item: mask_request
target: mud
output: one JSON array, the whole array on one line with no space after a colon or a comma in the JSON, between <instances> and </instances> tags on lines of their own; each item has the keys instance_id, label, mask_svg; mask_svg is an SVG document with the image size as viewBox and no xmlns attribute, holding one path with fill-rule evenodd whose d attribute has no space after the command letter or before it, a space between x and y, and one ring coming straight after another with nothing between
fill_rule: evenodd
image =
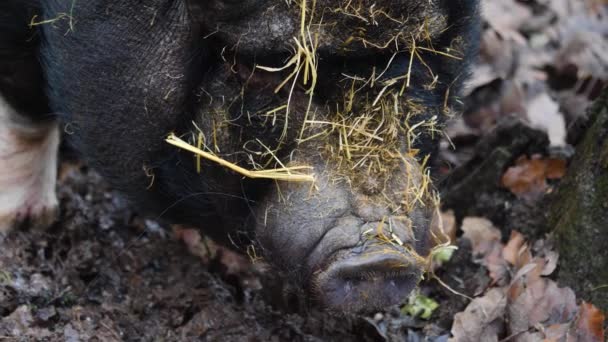
<instances>
[{"instance_id":1,"label":"mud","mask_svg":"<svg viewBox=\"0 0 608 342\"><path fill-rule=\"evenodd\" d=\"M202 257L193 255L161 220L140 217L119 194L111 190L96 173L78 164L64 163L58 190L61 204L60 220L46 231L36 231L22 227L3 239L0 256L0 341L176 341L191 340L214 341L381 341L386 340L423 341L425 336L431 336L427 341L446 341L453 314L464 307L465 301L441 288L433 281L426 283L422 290L440 302L441 306L429 321L403 315L397 307L370 317L341 316L322 312L303 300L301 295L261 262L253 264L224 248L211 245ZM460 291L469 292L459 286L467 271L476 272L477 268L468 269L468 255L464 249L461 258L455 257L446 281Z\"/></svg>"}]
</instances>

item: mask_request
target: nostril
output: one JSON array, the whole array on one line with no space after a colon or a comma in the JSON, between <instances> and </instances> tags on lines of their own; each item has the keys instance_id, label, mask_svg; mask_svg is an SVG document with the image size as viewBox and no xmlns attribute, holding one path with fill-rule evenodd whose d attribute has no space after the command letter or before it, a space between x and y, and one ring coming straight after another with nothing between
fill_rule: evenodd
<instances>
[{"instance_id":1,"label":"nostril","mask_svg":"<svg viewBox=\"0 0 608 342\"><path fill-rule=\"evenodd\" d=\"M351 312L364 312L381 309L404 301L408 295L416 286L421 277L422 267L418 265L415 259L404 250L397 253L342 255L325 270L316 275L316 285L317 294L322 304L331 310Z\"/></svg>"}]
</instances>

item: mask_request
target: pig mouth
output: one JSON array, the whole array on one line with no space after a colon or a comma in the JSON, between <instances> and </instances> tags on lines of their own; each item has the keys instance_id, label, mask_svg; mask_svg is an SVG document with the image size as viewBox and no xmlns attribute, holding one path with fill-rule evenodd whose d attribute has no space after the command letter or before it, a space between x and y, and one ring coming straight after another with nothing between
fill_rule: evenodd
<instances>
[{"instance_id":1,"label":"pig mouth","mask_svg":"<svg viewBox=\"0 0 608 342\"><path fill-rule=\"evenodd\" d=\"M322 237L308 257L308 282L311 295L321 307L332 312L369 313L404 303L407 297L418 284L427 265L426 248L418 245L426 236L418 234L414 237L405 232L404 227L394 226L395 230L391 235L401 237L391 239L383 233L369 231L369 227L378 227L377 223L349 219L336 224ZM413 216L417 226L424 227L424 223ZM391 227L384 227L385 232Z\"/></svg>"},{"instance_id":2,"label":"pig mouth","mask_svg":"<svg viewBox=\"0 0 608 342\"><path fill-rule=\"evenodd\" d=\"M281 192L289 202L282 202L274 197L276 192L267 194L271 202L265 206L258 206L258 215L253 216L259 245L269 250L273 260L309 293L314 302L328 311L347 313L367 313L403 303L419 282L427 265L431 236L429 232L434 208L430 202L410 209L391 207L381 201L379 195L364 194L365 190L358 187L352 188L334 183L332 170L329 174L322 174L317 178L318 192L311 196L309 187L291 184L283 187ZM406 172L405 168L394 170L386 186L398 192L394 197L386 198L393 204L407 189ZM410 183L419 183L414 176ZM317 160L312 160L311 165L318 165Z\"/></svg>"},{"instance_id":3,"label":"pig mouth","mask_svg":"<svg viewBox=\"0 0 608 342\"><path fill-rule=\"evenodd\" d=\"M367 313L405 302L406 297L417 285L422 275L422 265L417 257L400 246L385 245L368 248L362 253L342 250L334 254L333 260L327 268L316 273L312 280L314 293L320 304L330 311Z\"/></svg>"}]
</instances>

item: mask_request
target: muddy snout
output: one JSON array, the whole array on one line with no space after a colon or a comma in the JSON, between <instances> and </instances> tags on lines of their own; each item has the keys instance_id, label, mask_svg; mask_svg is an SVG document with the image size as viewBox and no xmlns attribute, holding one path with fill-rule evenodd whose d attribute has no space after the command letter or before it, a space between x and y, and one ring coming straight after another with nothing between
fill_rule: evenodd
<instances>
[{"instance_id":1,"label":"muddy snout","mask_svg":"<svg viewBox=\"0 0 608 342\"><path fill-rule=\"evenodd\" d=\"M313 281L317 296L321 304L328 309L343 312L368 312L404 302L409 293L416 287L422 275L424 266L419 257L412 251L407 248L397 245L372 243L362 247L360 246L349 250L337 252L329 266L324 270L315 274Z\"/></svg>"},{"instance_id":2,"label":"muddy snout","mask_svg":"<svg viewBox=\"0 0 608 342\"><path fill-rule=\"evenodd\" d=\"M292 279L306 289L321 306L331 311L356 313L374 311L405 302L407 297L419 282L426 266L430 243L430 228L435 210L434 202L426 200L426 196L416 199L410 199L409 193L420 193L415 186L422 183L422 174L415 164L398 164L390 173L379 176L358 175L350 184L336 181L337 169L310 158L306 164L320 166L316 168L315 187L312 191L309 185L289 183L281 185L280 191L268 193L267 200L258 207L256 231L260 246L273 254L266 254L273 260L278 260L282 269L292 275Z\"/></svg>"}]
</instances>

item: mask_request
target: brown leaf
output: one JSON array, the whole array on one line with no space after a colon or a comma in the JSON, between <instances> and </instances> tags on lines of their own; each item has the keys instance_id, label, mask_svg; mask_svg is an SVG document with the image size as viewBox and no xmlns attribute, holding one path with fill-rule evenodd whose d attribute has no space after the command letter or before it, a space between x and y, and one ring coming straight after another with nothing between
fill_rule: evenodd
<instances>
[{"instance_id":1,"label":"brown leaf","mask_svg":"<svg viewBox=\"0 0 608 342\"><path fill-rule=\"evenodd\" d=\"M578 308L578 313L575 318L564 323L548 325L543 329L544 341L573 341L596 342L604 342L604 333L603 326L605 317L600 310L591 304L584 302Z\"/></svg>"},{"instance_id":2,"label":"brown leaf","mask_svg":"<svg viewBox=\"0 0 608 342\"><path fill-rule=\"evenodd\" d=\"M506 285L509 273L508 265L503 256L503 247L500 241L501 237L500 230L493 226L492 222L484 218L474 217L464 218L461 229L464 231L463 238L468 239L471 243L473 255L478 258L478 262L482 264L488 269L490 278L493 280L491 284Z\"/></svg>"},{"instance_id":3,"label":"brown leaf","mask_svg":"<svg viewBox=\"0 0 608 342\"><path fill-rule=\"evenodd\" d=\"M550 179L560 179L564 177L566 172L566 162L565 160L557 159L549 159L545 161L547 162L546 178Z\"/></svg>"},{"instance_id":4,"label":"brown leaf","mask_svg":"<svg viewBox=\"0 0 608 342\"><path fill-rule=\"evenodd\" d=\"M455 315L451 332L453 336L449 341L456 342L463 342L494 341L498 341L498 335L502 333L504 324L503 319L507 302L506 297L502 288L493 288L482 297L476 298L470 303L464 311Z\"/></svg>"},{"instance_id":5,"label":"brown leaf","mask_svg":"<svg viewBox=\"0 0 608 342\"><path fill-rule=\"evenodd\" d=\"M533 250L535 259L542 259L544 264L543 270L540 275L547 276L553 273L556 269L559 258L559 253L553 250L554 248L553 243L549 241L545 240L537 240L534 244Z\"/></svg>"},{"instance_id":6,"label":"brown leaf","mask_svg":"<svg viewBox=\"0 0 608 342\"><path fill-rule=\"evenodd\" d=\"M547 188L547 184L546 179L558 179L564 176L566 169L566 162L562 160L546 159L541 159L537 156L529 160L526 156L522 156L516 161L516 165L508 169L502 177L502 186L506 187L513 193L519 197L526 198L534 198L546 192Z\"/></svg>"},{"instance_id":7,"label":"brown leaf","mask_svg":"<svg viewBox=\"0 0 608 342\"><path fill-rule=\"evenodd\" d=\"M526 331L540 324L543 326L548 325L567 323L574 317L577 309L575 294L570 288L559 288L554 281L544 278L538 278L530 283L524 277L517 281L516 286L520 286L524 289L517 298L509 300L508 311L509 331L511 334Z\"/></svg>"},{"instance_id":8,"label":"brown leaf","mask_svg":"<svg viewBox=\"0 0 608 342\"><path fill-rule=\"evenodd\" d=\"M577 341L602 342L604 341L604 330L603 328L605 316L600 310L590 303L584 302L580 306L578 318L575 331L570 333L572 339Z\"/></svg>"},{"instance_id":9,"label":"brown leaf","mask_svg":"<svg viewBox=\"0 0 608 342\"><path fill-rule=\"evenodd\" d=\"M509 280L510 271L509 270L509 266L503 256L502 250L503 250L502 244L496 242L493 246L493 250L484 257L483 262L484 266L488 269L489 275L492 280L492 285L497 285L502 286L507 284Z\"/></svg>"},{"instance_id":10,"label":"brown leaf","mask_svg":"<svg viewBox=\"0 0 608 342\"><path fill-rule=\"evenodd\" d=\"M468 217L463 220L461 228L464 232L463 237L471 242L473 255L485 255L492 251L493 246L496 242L500 242L501 236L500 230L493 226L492 222L484 218L478 217Z\"/></svg>"},{"instance_id":11,"label":"brown leaf","mask_svg":"<svg viewBox=\"0 0 608 342\"><path fill-rule=\"evenodd\" d=\"M527 244L525 243L525 239L523 235L516 231L512 231L510 239L507 244L503 249L503 258L517 269L518 269L530 262L532 256Z\"/></svg>"},{"instance_id":12,"label":"brown leaf","mask_svg":"<svg viewBox=\"0 0 608 342\"><path fill-rule=\"evenodd\" d=\"M220 245L218 248L218 257L217 259L224 268L223 273L227 275L241 275L251 273L252 269L252 265L249 259L245 256Z\"/></svg>"},{"instance_id":13,"label":"brown leaf","mask_svg":"<svg viewBox=\"0 0 608 342\"><path fill-rule=\"evenodd\" d=\"M573 319L577 310L575 294L570 288L559 288L555 282L542 276L545 274L549 274L554 270L557 259L557 254L549 249L550 245L543 242L535 244L535 250L538 255L532 258L532 254L524 238L519 232L513 231L510 240L503 250L504 257L513 267L516 272L507 291L508 304L507 309L510 334L517 334L513 341L538 340L545 326L568 323ZM539 333L534 333L534 329L539 329Z\"/></svg>"},{"instance_id":14,"label":"brown leaf","mask_svg":"<svg viewBox=\"0 0 608 342\"><path fill-rule=\"evenodd\" d=\"M434 235L435 242L437 245L448 242L452 242L453 243L456 239L457 228L456 223L456 219L453 209L448 211L439 213L434 215L433 219L431 223L431 232L433 237Z\"/></svg>"},{"instance_id":15,"label":"brown leaf","mask_svg":"<svg viewBox=\"0 0 608 342\"><path fill-rule=\"evenodd\" d=\"M539 160L528 160L525 156L518 159L515 166L509 168L502 178L502 185L518 196L525 197L535 196L544 193L547 185L545 179L545 165Z\"/></svg>"},{"instance_id":16,"label":"brown leaf","mask_svg":"<svg viewBox=\"0 0 608 342\"><path fill-rule=\"evenodd\" d=\"M501 286L514 274L508 286L491 288L485 295L472 301L463 312L455 315L452 333L454 337L451 341L496 341L499 336L508 336L509 341L517 342L540 341L548 342L577 341L604 341L603 328L605 317L597 308L587 303L577 306L575 293L569 288L560 288L556 282L545 277L555 270L559 254L552 250L551 241L538 240L531 249L522 234L513 230L508 243L504 246L500 242L500 232L487 219L471 217L464 220L462 228L465 233L464 237L470 240L476 256L489 271L495 285Z\"/></svg>"}]
</instances>

